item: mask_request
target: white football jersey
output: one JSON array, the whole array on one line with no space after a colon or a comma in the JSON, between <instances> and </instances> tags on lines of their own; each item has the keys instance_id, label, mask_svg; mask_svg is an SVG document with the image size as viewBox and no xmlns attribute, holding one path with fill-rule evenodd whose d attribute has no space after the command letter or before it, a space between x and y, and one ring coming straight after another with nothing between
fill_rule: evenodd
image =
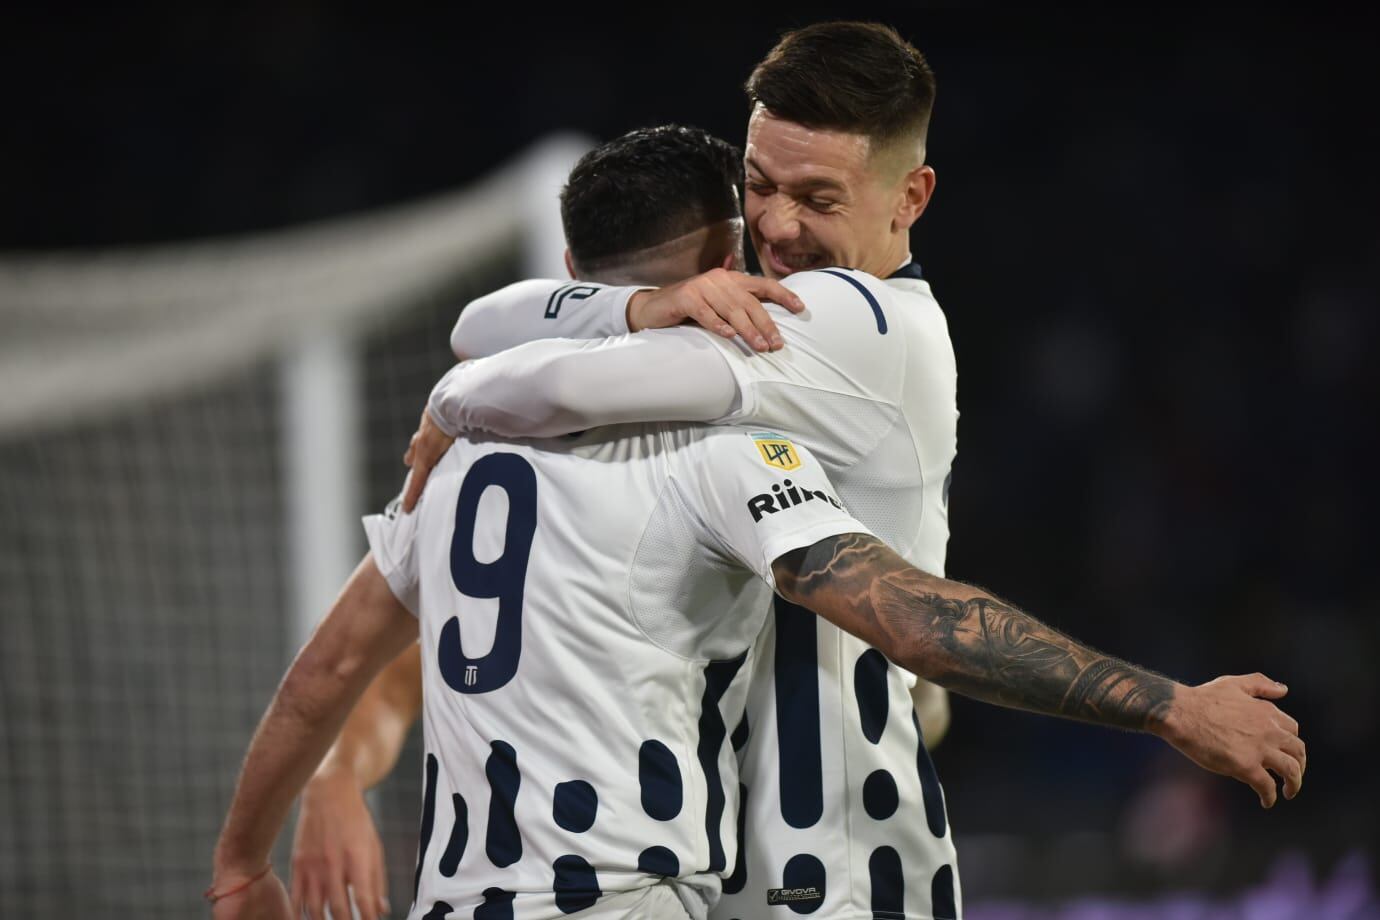
<instances>
[{"instance_id":1,"label":"white football jersey","mask_svg":"<svg viewBox=\"0 0 1380 920\"><path fill-rule=\"evenodd\" d=\"M744 786L742 859L724 883L724 896L712 915L717 920L771 920L791 911L828 917L888 920L955 920L961 909L957 864L940 785L915 716L910 690L915 678L857 638L779 599L752 655L746 724L735 730ZM755 356L725 339L719 341L739 382L743 405L731 418L773 425L812 449L829 471L843 502L883 540L920 569L942 576L948 535L947 497L956 444L956 367L945 318L918 271L883 282L861 272L832 269L789 276L784 282L807 302L807 317L775 316L788 346L782 351Z\"/></svg>"},{"instance_id":2,"label":"white football jersey","mask_svg":"<svg viewBox=\"0 0 1380 920\"><path fill-rule=\"evenodd\" d=\"M770 606L773 559L841 532L868 532L844 510L818 461L776 432L660 424L611 428L539 443L462 439L442 458L415 513L388 512L364 519L372 554L396 596L419 617L424 690L425 794L413 918L556 918L610 902L608 897L658 884L670 885L691 917L704 917L737 853L738 777L728 735L745 708L745 658Z\"/></svg>"},{"instance_id":3,"label":"white football jersey","mask_svg":"<svg viewBox=\"0 0 1380 920\"><path fill-rule=\"evenodd\" d=\"M809 308L798 316L772 308L787 347L759 355L738 342L680 328L624 335L598 343L553 343L521 349L457 368L453 385L439 384L430 404L453 424L519 428L534 403L548 400L537 384L558 378L563 400L577 393L589 424L632 417L639 401L685 418L763 426L809 447L824 465L848 509L917 568L942 576L948 536L947 497L956 444L956 365L945 318L917 267L908 263L887 281L844 268L802 272L782 280ZM916 679L860 640L779 600L750 658L751 686L746 722L735 731L745 792L743 859L732 867L715 920L772 920L787 912L894 920L952 920L962 913L957 867L940 784L922 740L909 691ZM625 305L636 288L534 280L509 287L466 308L452 341L456 350L475 357L543 336L591 337L626 333ZM706 352L723 356L736 383L737 402L723 415L685 403L676 389L694 388L723 369ZM614 386L609 375L640 381L641 390Z\"/></svg>"}]
</instances>

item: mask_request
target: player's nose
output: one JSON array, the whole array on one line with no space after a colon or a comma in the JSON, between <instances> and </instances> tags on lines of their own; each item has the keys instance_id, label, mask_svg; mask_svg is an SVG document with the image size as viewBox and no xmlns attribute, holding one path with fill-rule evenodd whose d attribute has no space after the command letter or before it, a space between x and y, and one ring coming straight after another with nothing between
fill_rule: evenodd
<instances>
[{"instance_id":1,"label":"player's nose","mask_svg":"<svg viewBox=\"0 0 1380 920\"><path fill-rule=\"evenodd\" d=\"M792 205L783 195L772 195L764 205L758 224L760 234L767 242L778 242L792 240L799 236L800 226Z\"/></svg>"}]
</instances>

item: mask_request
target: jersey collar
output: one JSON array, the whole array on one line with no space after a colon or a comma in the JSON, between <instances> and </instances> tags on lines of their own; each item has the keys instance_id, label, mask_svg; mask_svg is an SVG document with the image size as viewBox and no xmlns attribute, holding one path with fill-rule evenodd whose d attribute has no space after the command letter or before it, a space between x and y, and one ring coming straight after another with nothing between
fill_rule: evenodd
<instances>
[{"instance_id":1,"label":"jersey collar","mask_svg":"<svg viewBox=\"0 0 1380 920\"><path fill-rule=\"evenodd\" d=\"M919 264L913 260L909 260L884 280L889 280L905 278L909 278L917 280L924 280Z\"/></svg>"}]
</instances>

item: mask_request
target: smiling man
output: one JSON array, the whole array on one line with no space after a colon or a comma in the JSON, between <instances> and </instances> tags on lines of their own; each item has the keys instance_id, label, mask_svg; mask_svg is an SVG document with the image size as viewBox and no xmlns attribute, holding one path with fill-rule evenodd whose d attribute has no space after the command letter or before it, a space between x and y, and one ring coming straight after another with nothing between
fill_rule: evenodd
<instances>
[{"instance_id":1,"label":"smiling man","mask_svg":"<svg viewBox=\"0 0 1380 920\"><path fill-rule=\"evenodd\" d=\"M908 229L923 211L935 188L935 171L925 163L926 136L934 95L934 79L920 54L880 27L837 25L802 30L784 39L755 70L746 87L753 106L747 134L745 218L765 275L778 279L799 271L843 265L884 279L910 260ZM903 91L865 93L883 79Z\"/></svg>"}]
</instances>

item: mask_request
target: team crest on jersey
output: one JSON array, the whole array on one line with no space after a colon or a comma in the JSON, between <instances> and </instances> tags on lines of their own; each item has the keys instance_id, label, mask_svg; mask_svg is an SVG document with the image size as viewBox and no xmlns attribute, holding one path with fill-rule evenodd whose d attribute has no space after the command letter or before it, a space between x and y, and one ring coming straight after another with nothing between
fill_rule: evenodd
<instances>
[{"instance_id":1,"label":"team crest on jersey","mask_svg":"<svg viewBox=\"0 0 1380 920\"><path fill-rule=\"evenodd\" d=\"M753 439L765 463L769 466L785 471L797 469L801 464L799 453L791 441L775 433L764 432L752 434Z\"/></svg>"}]
</instances>

